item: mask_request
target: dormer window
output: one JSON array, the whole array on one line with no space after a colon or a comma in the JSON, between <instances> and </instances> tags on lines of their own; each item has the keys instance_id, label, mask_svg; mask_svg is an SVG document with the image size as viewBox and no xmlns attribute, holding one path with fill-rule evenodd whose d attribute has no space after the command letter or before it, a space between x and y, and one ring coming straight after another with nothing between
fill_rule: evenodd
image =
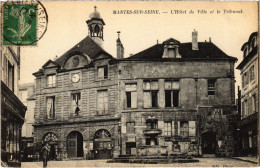
<instances>
[{"instance_id":1,"label":"dormer window","mask_svg":"<svg viewBox=\"0 0 260 168\"><path fill-rule=\"evenodd\" d=\"M178 47L180 42L176 40L171 38L171 39L168 40L163 43L164 45L164 50L162 58L181 58L181 57L178 51Z\"/></svg>"},{"instance_id":2,"label":"dormer window","mask_svg":"<svg viewBox=\"0 0 260 168\"><path fill-rule=\"evenodd\" d=\"M98 78L99 79L107 79L108 77L108 67L106 66L101 66L97 68L98 73L97 71L98 75L97 74Z\"/></svg>"}]
</instances>

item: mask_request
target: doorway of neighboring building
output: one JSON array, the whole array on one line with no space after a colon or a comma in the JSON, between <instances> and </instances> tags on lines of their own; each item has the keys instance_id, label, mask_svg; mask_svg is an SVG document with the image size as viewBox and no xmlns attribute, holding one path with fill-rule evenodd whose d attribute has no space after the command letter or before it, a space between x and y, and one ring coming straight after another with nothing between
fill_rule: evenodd
<instances>
[{"instance_id":1,"label":"doorway of neighboring building","mask_svg":"<svg viewBox=\"0 0 260 168\"><path fill-rule=\"evenodd\" d=\"M216 152L216 133L214 132L205 132L207 133L203 133L202 136L202 150L203 154L215 154Z\"/></svg>"},{"instance_id":2,"label":"doorway of neighboring building","mask_svg":"<svg viewBox=\"0 0 260 168\"><path fill-rule=\"evenodd\" d=\"M83 136L81 135L82 134L76 131L74 131L70 133L69 134L67 138L68 157L70 158L77 157L83 157Z\"/></svg>"},{"instance_id":3,"label":"doorway of neighboring building","mask_svg":"<svg viewBox=\"0 0 260 168\"><path fill-rule=\"evenodd\" d=\"M136 142L126 142L126 154L133 155L137 154L136 153Z\"/></svg>"},{"instance_id":4,"label":"doorway of neighboring building","mask_svg":"<svg viewBox=\"0 0 260 168\"><path fill-rule=\"evenodd\" d=\"M96 131L94 138L94 158L97 159L108 159L112 158L112 146L111 135L108 130L103 129Z\"/></svg>"}]
</instances>

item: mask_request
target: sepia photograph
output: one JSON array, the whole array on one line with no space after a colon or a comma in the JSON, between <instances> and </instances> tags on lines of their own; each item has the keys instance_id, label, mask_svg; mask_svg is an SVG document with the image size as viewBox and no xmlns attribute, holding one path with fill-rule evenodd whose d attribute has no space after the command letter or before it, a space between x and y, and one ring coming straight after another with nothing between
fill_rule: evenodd
<instances>
[{"instance_id":1,"label":"sepia photograph","mask_svg":"<svg viewBox=\"0 0 260 168\"><path fill-rule=\"evenodd\" d=\"M1 2L1 167L176 167L260 167L259 148L260 137L259 120L259 1L64 1L48 1L28 0L14 1L6 0Z\"/></svg>"}]
</instances>

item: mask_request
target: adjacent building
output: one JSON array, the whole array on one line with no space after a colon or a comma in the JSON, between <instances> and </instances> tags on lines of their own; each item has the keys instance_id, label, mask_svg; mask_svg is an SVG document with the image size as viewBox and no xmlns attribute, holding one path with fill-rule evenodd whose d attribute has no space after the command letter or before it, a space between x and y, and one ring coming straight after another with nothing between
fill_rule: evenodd
<instances>
[{"instance_id":1,"label":"adjacent building","mask_svg":"<svg viewBox=\"0 0 260 168\"><path fill-rule=\"evenodd\" d=\"M51 159L58 159L77 158L94 159L109 158L120 155L157 155L178 154L199 155L230 156L234 155L234 133L237 113L235 104L234 71L234 64L237 59L226 54L211 42L197 42L198 31L192 32L191 43L182 43L175 39L171 38L124 59L124 47L120 39L120 31L116 40L117 54L116 59L102 48L105 22L95 8L94 12L90 14L90 19L86 21L89 31L89 35L57 59L46 62L39 71L35 72L36 82L35 96L36 100L35 109L34 142L39 151L43 143L51 143Z\"/></svg>"},{"instance_id":2,"label":"adjacent building","mask_svg":"<svg viewBox=\"0 0 260 168\"><path fill-rule=\"evenodd\" d=\"M2 66L1 73L1 161L1 165L4 166L12 167L21 166L20 148L21 150L21 129L24 121L25 111L26 113L26 108L22 102L18 98L18 82L20 78L20 47L10 46L2 46L1 51L2 51L1 58L1 68Z\"/></svg>"},{"instance_id":3,"label":"adjacent building","mask_svg":"<svg viewBox=\"0 0 260 168\"><path fill-rule=\"evenodd\" d=\"M258 129L259 127L257 122L259 113L259 104L258 79L259 57L259 49L258 51L259 41L258 32L253 32L250 36L247 42L244 43L241 49L243 53L243 58L242 62L238 65L237 69L239 69L242 80L241 95L241 116L239 124L239 129L242 143L241 146L241 155L257 155L257 145Z\"/></svg>"},{"instance_id":4,"label":"adjacent building","mask_svg":"<svg viewBox=\"0 0 260 168\"><path fill-rule=\"evenodd\" d=\"M27 111L26 111L24 123L22 127L22 147L21 145L22 151L22 160L27 160L32 158L33 152L33 147L34 147L33 143L33 139L34 127L33 129L34 119L35 100L35 93L34 95L35 89L34 83L27 83L19 85L19 98L22 102L27 108Z\"/></svg>"}]
</instances>

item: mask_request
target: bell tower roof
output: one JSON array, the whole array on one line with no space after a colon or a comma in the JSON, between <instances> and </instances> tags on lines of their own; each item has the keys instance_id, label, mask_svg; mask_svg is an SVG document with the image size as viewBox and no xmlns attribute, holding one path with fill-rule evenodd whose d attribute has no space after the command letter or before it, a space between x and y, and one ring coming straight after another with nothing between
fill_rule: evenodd
<instances>
[{"instance_id":1,"label":"bell tower roof","mask_svg":"<svg viewBox=\"0 0 260 168\"><path fill-rule=\"evenodd\" d=\"M100 15L100 13L96 10L97 8L98 7L94 6L95 11L93 12L89 15L90 19L95 18L101 18Z\"/></svg>"}]
</instances>

